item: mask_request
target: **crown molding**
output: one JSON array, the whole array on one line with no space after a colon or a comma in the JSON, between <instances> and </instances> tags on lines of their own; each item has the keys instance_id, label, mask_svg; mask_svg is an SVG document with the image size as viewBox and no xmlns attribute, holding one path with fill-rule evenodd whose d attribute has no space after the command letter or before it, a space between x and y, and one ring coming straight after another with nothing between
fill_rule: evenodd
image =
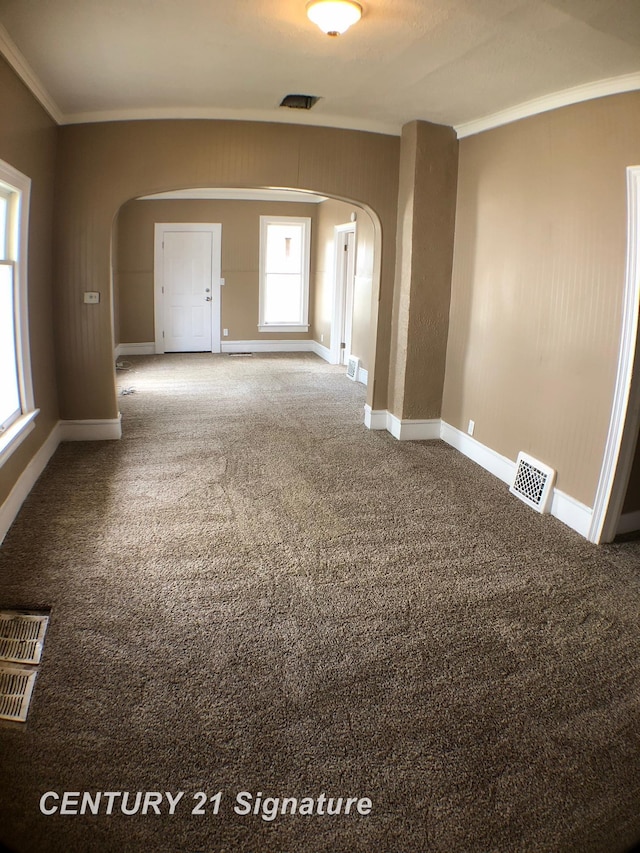
<instances>
[{"instance_id":1,"label":"crown molding","mask_svg":"<svg viewBox=\"0 0 640 853\"><path fill-rule=\"evenodd\" d=\"M609 78L574 87L537 98L478 119L453 126L460 139L516 121L559 108L598 98L640 89L640 73L633 73L621 76Z\"/></svg>"},{"instance_id":2,"label":"crown molding","mask_svg":"<svg viewBox=\"0 0 640 853\"><path fill-rule=\"evenodd\" d=\"M304 126L328 127L397 136L401 136L401 127L394 123L322 114L312 114L303 110L281 108L266 110L245 110L214 108L184 107L168 107L167 108L129 109L75 113L64 116L63 124L75 124L147 120L194 120L205 119L256 122L266 122L282 124L294 124Z\"/></svg>"},{"instance_id":3,"label":"crown molding","mask_svg":"<svg viewBox=\"0 0 640 853\"><path fill-rule=\"evenodd\" d=\"M64 124L64 115L54 100L44 86L4 27L0 23L0 52L9 64L52 118L59 124Z\"/></svg>"}]
</instances>

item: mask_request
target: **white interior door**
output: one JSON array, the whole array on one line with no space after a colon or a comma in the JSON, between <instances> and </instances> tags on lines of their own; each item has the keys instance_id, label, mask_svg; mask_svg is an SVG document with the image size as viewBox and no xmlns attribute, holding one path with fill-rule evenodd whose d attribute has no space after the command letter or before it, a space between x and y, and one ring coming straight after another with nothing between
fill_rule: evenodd
<instances>
[{"instance_id":1,"label":"white interior door","mask_svg":"<svg viewBox=\"0 0 640 853\"><path fill-rule=\"evenodd\" d=\"M211 351L212 320L211 315L212 255L212 234L208 232L165 232L164 241L163 268L165 321L164 325L165 339L165 351L172 352L181 351L186 352Z\"/></svg>"},{"instance_id":2,"label":"white interior door","mask_svg":"<svg viewBox=\"0 0 640 853\"><path fill-rule=\"evenodd\" d=\"M342 234L343 241L342 258L342 271L344 302L342 314L341 363L346 364L351 353L353 320L355 264L355 230L345 230Z\"/></svg>"},{"instance_id":3,"label":"white interior door","mask_svg":"<svg viewBox=\"0 0 640 853\"><path fill-rule=\"evenodd\" d=\"M156 283L155 287L156 309L156 352L220 352L221 225L209 223L157 223L156 228Z\"/></svg>"}]
</instances>

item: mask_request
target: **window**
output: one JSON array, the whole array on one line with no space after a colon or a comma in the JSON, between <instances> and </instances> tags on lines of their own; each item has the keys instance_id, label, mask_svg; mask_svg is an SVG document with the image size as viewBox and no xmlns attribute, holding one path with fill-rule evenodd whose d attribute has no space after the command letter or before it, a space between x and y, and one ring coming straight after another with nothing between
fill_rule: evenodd
<instances>
[{"instance_id":1,"label":"window","mask_svg":"<svg viewBox=\"0 0 640 853\"><path fill-rule=\"evenodd\" d=\"M311 218L303 217L271 217L261 216L260 221L260 288L259 331L264 332L308 332L308 303Z\"/></svg>"},{"instance_id":2,"label":"window","mask_svg":"<svg viewBox=\"0 0 640 853\"><path fill-rule=\"evenodd\" d=\"M33 428L33 421L38 412L34 405L30 366L27 315L27 249L30 179L0 160L0 464L2 464Z\"/></svg>"}]
</instances>

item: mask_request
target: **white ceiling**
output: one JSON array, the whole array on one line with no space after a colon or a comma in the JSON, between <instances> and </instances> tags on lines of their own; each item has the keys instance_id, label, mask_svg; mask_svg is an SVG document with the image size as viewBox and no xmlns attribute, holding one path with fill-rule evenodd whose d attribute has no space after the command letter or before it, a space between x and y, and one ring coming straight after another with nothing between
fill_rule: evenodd
<instances>
[{"instance_id":1,"label":"white ceiling","mask_svg":"<svg viewBox=\"0 0 640 853\"><path fill-rule=\"evenodd\" d=\"M201 117L288 121L397 133L406 121L420 119L460 127L503 111L505 120L517 116L517 105L537 101L540 109L601 94L640 88L640 0L363 0L363 19L339 39L326 37L305 16L305 0L0 0L0 49L60 123L132 118ZM280 108L279 101L288 93L318 94L322 98L310 112ZM547 97L567 89L574 90L554 100Z\"/></svg>"}]
</instances>

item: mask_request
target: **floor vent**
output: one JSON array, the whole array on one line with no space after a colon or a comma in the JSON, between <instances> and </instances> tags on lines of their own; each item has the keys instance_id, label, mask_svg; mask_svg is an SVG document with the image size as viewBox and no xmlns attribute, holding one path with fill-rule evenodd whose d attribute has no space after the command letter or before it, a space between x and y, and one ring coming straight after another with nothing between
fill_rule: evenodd
<instances>
[{"instance_id":1,"label":"floor vent","mask_svg":"<svg viewBox=\"0 0 640 853\"><path fill-rule=\"evenodd\" d=\"M49 619L48 615L37 615L13 611L0 611L0 661L35 665L40 662L42 647Z\"/></svg>"},{"instance_id":2,"label":"floor vent","mask_svg":"<svg viewBox=\"0 0 640 853\"><path fill-rule=\"evenodd\" d=\"M346 374L348 378L354 381L357 381L359 368L359 358L354 357L350 356L347 363L347 370Z\"/></svg>"},{"instance_id":3,"label":"floor vent","mask_svg":"<svg viewBox=\"0 0 640 853\"><path fill-rule=\"evenodd\" d=\"M549 511L553 486L555 479L555 471L547 466L524 453L520 452L517 459L514 483L510 488L510 492L534 509L541 513L545 513Z\"/></svg>"},{"instance_id":4,"label":"floor vent","mask_svg":"<svg viewBox=\"0 0 640 853\"><path fill-rule=\"evenodd\" d=\"M25 722L27 715L37 671L36 669L23 669L7 664L0 664L0 719L17 722Z\"/></svg>"}]
</instances>

